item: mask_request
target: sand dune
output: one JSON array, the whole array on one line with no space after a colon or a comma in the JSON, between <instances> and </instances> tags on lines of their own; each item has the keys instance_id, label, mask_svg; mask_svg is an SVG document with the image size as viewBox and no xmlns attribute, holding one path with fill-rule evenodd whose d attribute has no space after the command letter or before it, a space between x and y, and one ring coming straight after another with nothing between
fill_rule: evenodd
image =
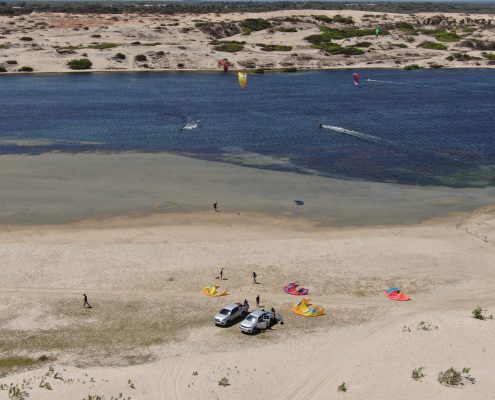
<instances>
[{"instance_id":1,"label":"sand dune","mask_svg":"<svg viewBox=\"0 0 495 400\"><path fill-rule=\"evenodd\" d=\"M263 13L251 13L176 15L171 16L126 14L107 15L34 13L30 15L12 17L0 16L0 65L8 72L20 72L22 66L32 67L35 72L71 72L67 64L70 60L88 58L92 63L91 71L146 70L218 70L217 61L226 58L234 69L258 68L271 69L298 68L318 69L327 68L354 68L375 67L399 68L413 64L425 67L440 65L447 67L492 67L493 63L478 50L460 44L467 39L491 42L495 39L492 27L495 22L493 15L442 14L446 21L432 22L439 15L427 14L388 14L343 10L338 11L318 10L285 10ZM356 28L374 29L381 25L389 33L378 37L371 35L335 39L331 42L346 47L357 45L363 50L363 54L333 54L313 46L304 38L320 33L320 25L340 29L349 29L348 25L337 22L327 23L315 16L333 17L337 15L352 17ZM272 27L245 34L239 26L240 22L249 18L261 18L270 22ZM231 52L216 49L213 40L245 42L243 50ZM438 42L433 33L439 29L456 29L460 36L456 41ZM448 50L438 50L419 47L425 41L445 45ZM413 24L417 31L401 30L397 23ZM270 49L269 45L289 46L286 52L281 48ZM446 60L453 53L461 55ZM364 46L359 42L369 42Z\"/></svg>"}]
</instances>

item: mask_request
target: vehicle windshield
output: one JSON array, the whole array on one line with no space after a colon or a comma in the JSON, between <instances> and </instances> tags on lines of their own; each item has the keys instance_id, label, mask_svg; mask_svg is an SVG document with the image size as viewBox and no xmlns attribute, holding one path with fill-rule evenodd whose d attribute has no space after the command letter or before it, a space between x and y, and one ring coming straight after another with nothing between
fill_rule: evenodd
<instances>
[{"instance_id":1,"label":"vehicle windshield","mask_svg":"<svg viewBox=\"0 0 495 400\"><path fill-rule=\"evenodd\" d=\"M246 320L252 322L253 322L257 321L257 317L252 315L251 315L247 317Z\"/></svg>"},{"instance_id":2,"label":"vehicle windshield","mask_svg":"<svg viewBox=\"0 0 495 400\"><path fill-rule=\"evenodd\" d=\"M220 310L220 312L219 313L223 315L229 315L230 311L230 310L223 308L225 309Z\"/></svg>"}]
</instances>

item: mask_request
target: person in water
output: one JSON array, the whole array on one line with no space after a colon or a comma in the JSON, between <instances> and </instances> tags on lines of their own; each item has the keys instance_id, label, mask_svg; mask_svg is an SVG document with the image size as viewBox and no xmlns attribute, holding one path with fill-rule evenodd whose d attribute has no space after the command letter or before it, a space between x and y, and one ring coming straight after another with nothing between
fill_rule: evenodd
<instances>
[{"instance_id":1,"label":"person in water","mask_svg":"<svg viewBox=\"0 0 495 400\"><path fill-rule=\"evenodd\" d=\"M323 128L323 124L321 123L319 123L319 128Z\"/></svg>"}]
</instances>

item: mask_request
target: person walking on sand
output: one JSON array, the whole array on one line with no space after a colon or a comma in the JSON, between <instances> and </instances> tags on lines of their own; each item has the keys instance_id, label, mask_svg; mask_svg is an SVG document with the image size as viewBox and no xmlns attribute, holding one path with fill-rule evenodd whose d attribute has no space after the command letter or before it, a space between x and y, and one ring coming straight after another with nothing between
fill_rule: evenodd
<instances>
[{"instance_id":1,"label":"person walking on sand","mask_svg":"<svg viewBox=\"0 0 495 400\"><path fill-rule=\"evenodd\" d=\"M84 292L83 296L84 302L83 307L86 308L86 307L88 308L92 308L90 304L88 303L88 299L86 294Z\"/></svg>"},{"instance_id":2,"label":"person walking on sand","mask_svg":"<svg viewBox=\"0 0 495 400\"><path fill-rule=\"evenodd\" d=\"M218 207L218 203L216 202L214 202L213 205L214 211L217 212L218 212L217 207Z\"/></svg>"},{"instance_id":3,"label":"person walking on sand","mask_svg":"<svg viewBox=\"0 0 495 400\"><path fill-rule=\"evenodd\" d=\"M246 298L244 301L244 306L246 307L246 311L250 310L249 309L249 304Z\"/></svg>"},{"instance_id":4,"label":"person walking on sand","mask_svg":"<svg viewBox=\"0 0 495 400\"><path fill-rule=\"evenodd\" d=\"M260 305L260 298L259 293L256 298L256 303L258 308Z\"/></svg>"},{"instance_id":5,"label":"person walking on sand","mask_svg":"<svg viewBox=\"0 0 495 400\"><path fill-rule=\"evenodd\" d=\"M253 280L253 284L258 284L257 279L256 281L257 276L256 272L253 272L252 275Z\"/></svg>"}]
</instances>

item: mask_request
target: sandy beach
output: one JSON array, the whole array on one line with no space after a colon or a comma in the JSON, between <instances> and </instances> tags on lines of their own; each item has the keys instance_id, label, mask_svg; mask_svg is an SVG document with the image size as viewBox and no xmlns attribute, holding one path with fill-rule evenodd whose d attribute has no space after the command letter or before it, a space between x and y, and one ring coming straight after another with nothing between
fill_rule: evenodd
<instances>
[{"instance_id":1,"label":"sandy beach","mask_svg":"<svg viewBox=\"0 0 495 400\"><path fill-rule=\"evenodd\" d=\"M29 71L21 67L28 67L35 72L65 72L74 71L67 65L71 60L86 59L92 61L88 71L151 70L218 70L218 61L226 59L232 69L248 70L252 69L277 70L289 68L306 69L347 68L401 68L412 65L420 67L493 67L494 31L495 17L491 15L461 14L450 13L440 14L399 14L366 12L350 10L331 11L325 10L287 10L259 13L203 14L162 16L150 14L125 14L125 8L123 14L112 15L37 13L21 16L0 16L0 65L4 72L13 73ZM319 34L326 28L342 31L337 36L332 35L332 46L321 45L307 38ZM225 50L227 42L237 42L238 48ZM374 31L379 26L383 32L376 37ZM252 20L266 21L260 25Z\"/></svg>"},{"instance_id":2,"label":"sandy beach","mask_svg":"<svg viewBox=\"0 0 495 400\"><path fill-rule=\"evenodd\" d=\"M63 97L70 83L52 92L40 83L34 96L30 89L42 76L4 78L21 94L13 99L0 140L0 400L125 400L377 399L393 396L408 400L495 399L495 293L495 192L489 148L490 138L486 90L480 85L470 92L460 86L451 92L440 86L433 101L457 111L460 103L473 112L455 115L462 122L480 120L479 128L453 121L453 114L439 112L440 117L403 106L382 123L384 129L396 129L389 138L348 124L360 107L343 112L328 103L323 111L300 114L289 109L283 93L275 100L315 129L300 130L288 121L286 128L257 109L246 110L255 122L237 138L216 137L238 127L181 132L202 109L199 105L218 96L215 81L195 108L174 111L160 102L135 104L149 113L131 113L121 101L109 106L99 97L80 97L97 105L79 119L80 103ZM258 13L166 15L125 13L117 14L70 14L38 12L27 15L0 16L0 74L72 72L69 62L89 66L81 71L216 70L221 59L233 70L253 71L347 68L492 68L495 64L495 15L474 14L398 14L355 11L289 10ZM284 321L253 335L242 334L239 321L226 328L214 326L213 317L223 306L247 299L251 310L274 308ZM382 157L375 167L384 174L374 181L365 175L325 174L316 167L327 166L330 157L340 157L341 167ZM291 309L301 298L284 293L283 286L295 280L309 290L310 303L325 309L324 316L300 317ZM203 287L216 284L229 291L225 297L205 297ZM391 301L384 292L398 286L412 301ZM388 104L360 117L368 122L392 107ZM97 75L54 75L52 80L108 77ZM451 101L459 94L473 93L478 102ZM427 79L409 97L420 103ZM455 379L448 384L440 375L452 367ZM420 132L415 114L432 123ZM22 124L32 110L38 113L36 123ZM131 116L126 132L118 112ZM114 94L134 104L136 96L123 93ZM291 141L304 147L291 147L287 131L299 132ZM314 164L301 162L313 152L318 153ZM408 180L391 180L397 168ZM404 89L396 89L392 102L399 102ZM175 102L180 92L162 90ZM246 137L267 146L253 149ZM51 105L51 115L41 111L43 102ZM73 101L67 112L57 110L67 101ZM285 140L269 142L272 132ZM367 91L376 97L377 89L370 83ZM476 130L481 138L463 136ZM349 118L336 126L341 113ZM328 131L320 121L333 122ZM289 78L275 73L265 78ZM219 120L224 113L210 111ZM323 154L323 145L334 151ZM90 308L82 302L86 293Z\"/></svg>"},{"instance_id":3,"label":"sandy beach","mask_svg":"<svg viewBox=\"0 0 495 400\"><path fill-rule=\"evenodd\" d=\"M471 317L471 311L478 305L494 310L492 261L495 221L491 212L485 211L463 218L450 220L403 227L321 228L310 222L232 213L203 213L124 218L52 226L4 227L0 234L2 268L0 338L2 358L32 360L27 371L2 377L0 384L17 385L36 399L120 398L143 399L244 399L267 396L278 399L378 398L397 391L405 400L428 396L433 399L492 399L495 394L491 379L495 369L493 351L495 340L492 320L480 321ZM212 317L222 305L247 298L252 305L258 293L263 307L273 307L284 316L284 324L254 336L242 335L237 324L226 329L213 326ZM299 317L289 310L296 299L282 292L282 285L294 279L310 289L311 302L324 307L327 315L316 318ZM466 379L461 387L442 386L437 380L438 373L449 368L469 368L475 384ZM387 300L383 290L398 285L414 299L406 304ZM230 295L223 298L206 298L200 289L215 282L229 289ZM412 370L423 366L425 376L418 382L411 378ZM86 292L93 309L83 309L82 292ZM253 285L249 275L256 270L260 284ZM214 280L222 266L225 270L225 280ZM349 391L338 394L337 387L345 381ZM0 391L0 399L8 399L6 389ZM229 386L218 385L224 377Z\"/></svg>"}]
</instances>

